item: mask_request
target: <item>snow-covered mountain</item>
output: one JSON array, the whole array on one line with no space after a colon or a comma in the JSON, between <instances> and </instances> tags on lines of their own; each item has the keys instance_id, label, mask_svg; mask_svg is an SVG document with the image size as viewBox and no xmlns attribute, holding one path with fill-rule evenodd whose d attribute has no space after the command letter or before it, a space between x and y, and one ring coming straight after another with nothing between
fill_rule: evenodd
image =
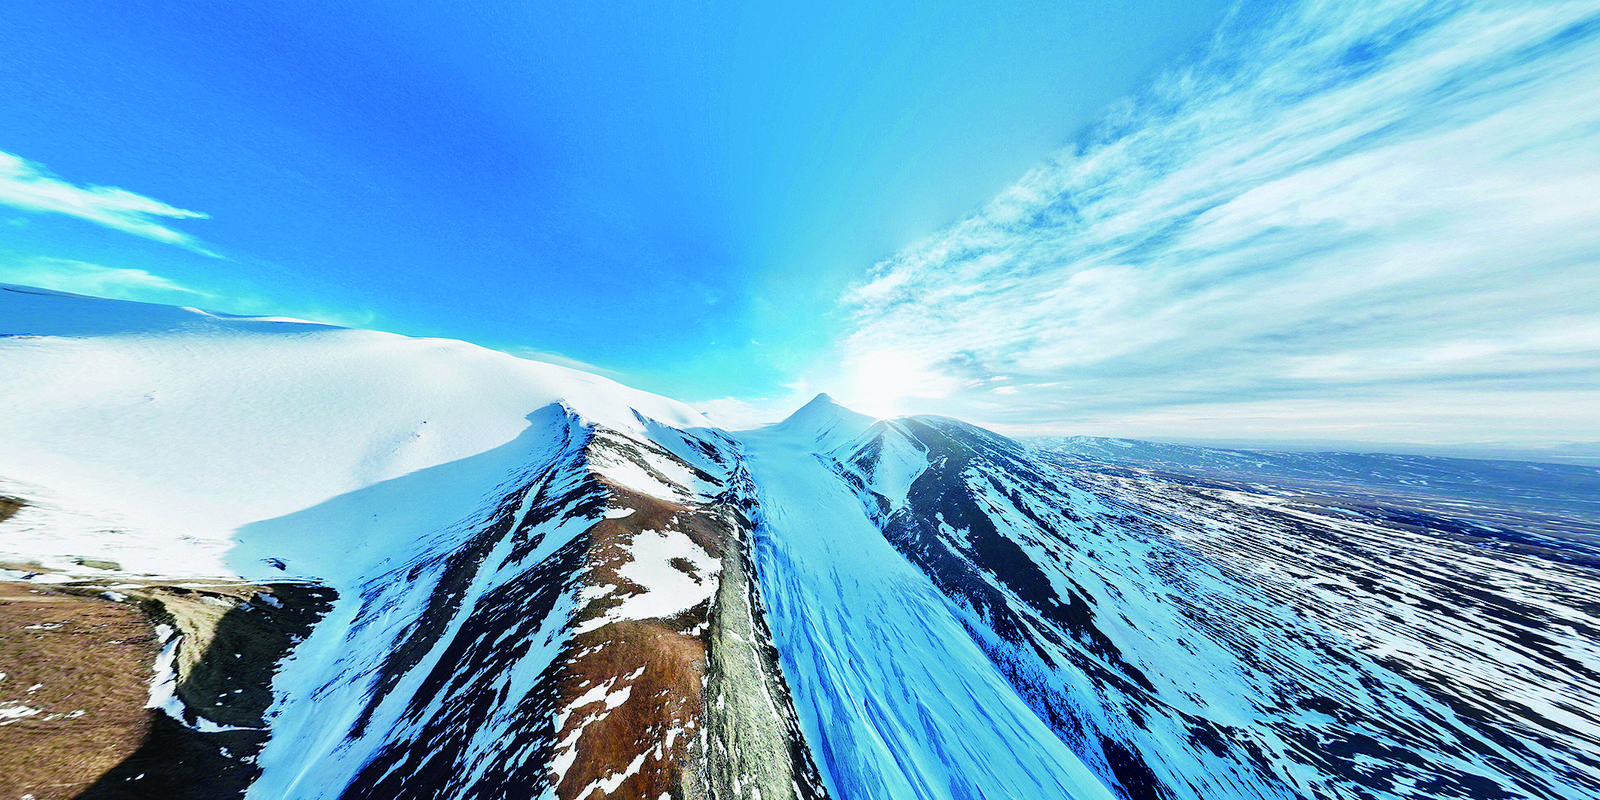
<instances>
[{"instance_id":1,"label":"snow-covered mountain","mask_svg":"<svg viewBox=\"0 0 1600 800\"><path fill-rule=\"evenodd\" d=\"M44 681L68 615L131 607L165 628L146 643L153 674L144 747L104 773L80 776L90 797L411 798L1207 798L1596 797L1600 786L1600 591L1590 530L1570 529L1512 503L1464 528L1423 510L1404 492L1379 502L1380 480L1327 492L1121 463L1041 442L1029 447L950 418L871 419L820 396L778 425L723 432L685 405L593 376L451 342L3 287L0 295L0 576L41 602L0 601L0 615L59 605L64 622L35 622L18 649L1 640L0 752L84 730ZM0 757L0 792L50 797L42 762Z\"/></svg>"}]
</instances>

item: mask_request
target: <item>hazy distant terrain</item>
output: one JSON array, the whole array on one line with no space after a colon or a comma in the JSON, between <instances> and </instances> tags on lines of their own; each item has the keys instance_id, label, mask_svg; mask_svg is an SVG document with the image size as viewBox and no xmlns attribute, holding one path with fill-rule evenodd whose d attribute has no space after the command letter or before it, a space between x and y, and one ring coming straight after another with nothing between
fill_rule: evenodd
<instances>
[{"instance_id":1,"label":"hazy distant terrain","mask_svg":"<svg viewBox=\"0 0 1600 800\"><path fill-rule=\"evenodd\" d=\"M1600 564L1600 467L1535 462L1347 452L1298 453L1194 447L1134 440L1078 436L1025 439L1060 463L1090 471L1274 495L1300 496L1303 501L1319 500L1329 509L1451 535L1486 546L1546 553L1549 557Z\"/></svg>"}]
</instances>

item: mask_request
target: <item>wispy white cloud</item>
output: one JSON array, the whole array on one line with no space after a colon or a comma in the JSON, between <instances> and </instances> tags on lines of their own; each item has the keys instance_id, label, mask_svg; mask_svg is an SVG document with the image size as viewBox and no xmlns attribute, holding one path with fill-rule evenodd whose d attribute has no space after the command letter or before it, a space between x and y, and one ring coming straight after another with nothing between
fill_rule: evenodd
<instances>
[{"instance_id":1,"label":"wispy white cloud","mask_svg":"<svg viewBox=\"0 0 1600 800\"><path fill-rule=\"evenodd\" d=\"M192 303L211 297L205 293L142 269L109 267L91 263L67 259L39 257L12 262L0 262L0 282L19 284L99 297L145 302Z\"/></svg>"},{"instance_id":2,"label":"wispy white cloud","mask_svg":"<svg viewBox=\"0 0 1600 800\"><path fill-rule=\"evenodd\" d=\"M0 152L0 202L29 212L50 212L64 214L135 235L207 253L192 236L166 226L168 220L207 218L207 214L185 210L121 188L101 186L80 186L54 176L43 166L10 153Z\"/></svg>"},{"instance_id":3,"label":"wispy white cloud","mask_svg":"<svg viewBox=\"0 0 1600 800\"><path fill-rule=\"evenodd\" d=\"M220 287L209 282L199 285L183 282L140 268L116 267L63 258L32 257L15 259L0 259L0 283L9 283L113 299L184 306L201 306L213 312L250 316L283 317L315 321L337 326L359 328L372 327L378 316L368 309L326 305L311 297L297 297L287 302L245 286Z\"/></svg>"},{"instance_id":4,"label":"wispy white cloud","mask_svg":"<svg viewBox=\"0 0 1600 800\"><path fill-rule=\"evenodd\" d=\"M917 381L900 385L900 394L938 398L941 410L1005 427L1062 430L1140 422L1166 428L1186 419L1190 437L1308 433L1297 428L1337 429L1348 439L1408 430L1436 441L1533 434L1522 417L1537 413L1542 438L1592 436L1592 419L1537 398L1583 394L1600 406L1600 359L1595 302L1600 293L1600 20L1592 3L1374 1L1240 6L1204 51L1116 109L1081 142L1034 170L981 212L883 263L845 297L855 325L841 343L847 369L892 363Z\"/></svg>"}]
</instances>

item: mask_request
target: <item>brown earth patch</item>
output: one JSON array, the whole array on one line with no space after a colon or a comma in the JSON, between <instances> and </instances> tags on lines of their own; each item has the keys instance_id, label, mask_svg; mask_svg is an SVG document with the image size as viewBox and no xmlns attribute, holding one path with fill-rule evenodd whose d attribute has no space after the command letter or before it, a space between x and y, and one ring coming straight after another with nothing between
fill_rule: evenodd
<instances>
[{"instance_id":1,"label":"brown earth patch","mask_svg":"<svg viewBox=\"0 0 1600 800\"><path fill-rule=\"evenodd\" d=\"M6 496L0 496L0 522L4 522L16 513L17 511L26 506L26 502L18 498Z\"/></svg>"},{"instance_id":2,"label":"brown earth patch","mask_svg":"<svg viewBox=\"0 0 1600 800\"><path fill-rule=\"evenodd\" d=\"M703 602L668 619L618 620L573 638L557 676L557 708L571 709L554 739L559 743L578 737L570 744L573 759L556 786L558 798L582 800L608 796L660 798L685 796L686 785L699 778L690 750L703 724L710 602ZM677 530L719 560L730 546L729 533L708 510L671 502L634 492L604 481L611 496L611 504L635 511L626 517L603 519L591 529L584 583L617 587L617 592L591 601L574 615L575 626L601 617L622 601L622 596L643 589L619 574L620 568L631 561L633 538L649 530ZM627 699L608 709L604 696L572 709L569 705L598 686L609 684L608 695L629 688ZM699 580L718 581L717 575L694 575ZM557 754L568 749L557 744Z\"/></svg>"},{"instance_id":3,"label":"brown earth patch","mask_svg":"<svg viewBox=\"0 0 1600 800\"><path fill-rule=\"evenodd\" d=\"M609 710L604 696L571 710L564 727L556 734L559 742L580 727L574 759L557 788L557 797L590 800L612 796L648 798L679 795L688 759L688 746L695 735L702 703L700 693L705 661L705 643L654 621L623 620L577 638L573 645L583 654L570 661L559 690L564 697L575 698L610 680L609 693L630 689L627 699ZM621 777L633 769L615 785L595 786L599 781ZM668 732L678 730L668 747Z\"/></svg>"},{"instance_id":4,"label":"brown earth patch","mask_svg":"<svg viewBox=\"0 0 1600 800\"><path fill-rule=\"evenodd\" d=\"M159 648L149 620L134 604L77 595L51 587L0 581L0 671L6 674L0 685L0 781L0 797L15 798L30 794L39 800L71 799L138 749L150 726L150 714L145 709L152 663Z\"/></svg>"},{"instance_id":5,"label":"brown earth patch","mask_svg":"<svg viewBox=\"0 0 1600 800\"><path fill-rule=\"evenodd\" d=\"M252 760L267 738L263 716L271 701L271 681L278 661L326 610L333 592L308 584L120 587L121 603L108 598L104 587L90 583L43 585L0 581L0 673L0 714L10 707L16 715L0 728L0 796L46 798L151 798L189 800L239 797L258 773ZM155 658L161 647L154 630L165 623L184 635L177 649L179 676L177 694L189 711L186 726L161 711L146 709ZM235 728L200 732L189 725Z\"/></svg>"}]
</instances>

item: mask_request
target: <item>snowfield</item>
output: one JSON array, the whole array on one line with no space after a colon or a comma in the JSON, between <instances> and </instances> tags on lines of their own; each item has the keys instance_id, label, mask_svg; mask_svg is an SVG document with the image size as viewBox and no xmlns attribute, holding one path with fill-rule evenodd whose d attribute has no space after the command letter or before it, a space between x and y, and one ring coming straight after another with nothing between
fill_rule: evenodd
<instances>
[{"instance_id":1,"label":"snowfield","mask_svg":"<svg viewBox=\"0 0 1600 800\"><path fill-rule=\"evenodd\" d=\"M752 431L720 431L689 406L590 375L455 342L0 286L0 516L0 579L126 599L117 589L202 579L317 584L320 619L276 666L266 745L227 755L260 800L284 798L917 798L1600 798L1600 569L1585 498L1565 498L1561 516L1493 505L1493 492L1430 461L1428 481L1467 488L1469 502L1369 497L1382 483L1371 474L1330 493L1263 487L1240 459L1218 461L1233 484L1028 447L958 421L928 416L876 421L820 396L781 423ZM174 713L184 737L226 735L182 699L188 669L226 670L169 631L153 673L152 714ZM7 728L45 723L21 700L0 696ZM267 593L252 614L283 608Z\"/></svg>"},{"instance_id":2,"label":"snowfield","mask_svg":"<svg viewBox=\"0 0 1600 800\"><path fill-rule=\"evenodd\" d=\"M528 416L553 403L581 409L586 420L624 431L639 430L638 413L675 427L710 427L705 419L685 405L573 370L517 358L461 342L422 339L280 319L220 316L192 309L80 297L22 287L0 286L0 392L4 405L0 420L0 475L30 483L84 513L101 513L161 545L118 553L133 572L277 579L285 574L261 561L273 557L288 563L288 574L343 585L358 582L364 568L418 533L446 527L527 458L527 449L513 444L531 426ZM354 500L351 493L431 469L424 491L372 491ZM95 537L81 534L61 545L74 555L101 556ZM312 519L276 526L272 520L330 503Z\"/></svg>"}]
</instances>

